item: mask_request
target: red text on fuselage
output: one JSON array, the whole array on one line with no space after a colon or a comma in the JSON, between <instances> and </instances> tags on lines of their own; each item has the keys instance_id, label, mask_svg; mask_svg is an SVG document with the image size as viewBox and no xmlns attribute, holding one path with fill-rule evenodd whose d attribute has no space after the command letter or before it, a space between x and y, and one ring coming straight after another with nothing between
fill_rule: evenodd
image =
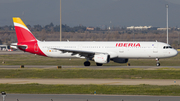
<instances>
[{"instance_id":1,"label":"red text on fuselage","mask_svg":"<svg viewBox=\"0 0 180 101\"><path fill-rule=\"evenodd\" d=\"M140 47L141 46L140 43L116 43L116 47Z\"/></svg>"}]
</instances>

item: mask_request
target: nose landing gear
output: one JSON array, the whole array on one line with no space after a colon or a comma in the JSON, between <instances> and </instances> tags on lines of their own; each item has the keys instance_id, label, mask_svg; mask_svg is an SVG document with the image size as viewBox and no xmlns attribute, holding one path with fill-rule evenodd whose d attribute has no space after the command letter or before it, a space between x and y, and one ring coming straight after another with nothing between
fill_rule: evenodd
<instances>
[{"instance_id":1,"label":"nose landing gear","mask_svg":"<svg viewBox=\"0 0 180 101\"><path fill-rule=\"evenodd\" d=\"M156 58L157 64L155 65L160 66L159 59L160 58Z\"/></svg>"}]
</instances>

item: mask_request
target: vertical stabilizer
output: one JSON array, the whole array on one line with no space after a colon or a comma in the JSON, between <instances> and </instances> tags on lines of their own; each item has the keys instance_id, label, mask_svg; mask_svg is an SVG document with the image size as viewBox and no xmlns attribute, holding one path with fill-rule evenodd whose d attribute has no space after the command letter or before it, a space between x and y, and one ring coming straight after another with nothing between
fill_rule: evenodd
<instances>
[{"instance_id":1,"label":"vertical stabilizer","mask_svg":"<svg viewBox=\"0 0 180 101\"><path fill-rule=\"evenodd\" d=\"M18 43L23 42L38 41L36 39L31 32L24 23L21 19L22 18L17 17L13 17L13 20L16 33L17 37Z\"/></svg>"}]
</instances>

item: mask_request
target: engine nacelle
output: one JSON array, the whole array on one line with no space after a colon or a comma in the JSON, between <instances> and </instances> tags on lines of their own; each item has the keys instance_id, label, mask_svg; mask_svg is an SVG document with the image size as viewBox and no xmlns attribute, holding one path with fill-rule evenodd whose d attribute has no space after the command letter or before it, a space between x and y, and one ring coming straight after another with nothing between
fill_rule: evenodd
<instances>
[{"instance_id":1,"label":"engine nacelle","mask_svg":"<svg viewBox=\"0 0 180 101\"><path fill-rule=\"evenodd\" d=\"M117 63L127 63L128 61L128 59L124 58L114 58L111 60Z\"/></svg>"},{"instance_id":2,"label":"engine nacelle","mask_svg":"<svg viewBox=\"0 0 180 101\"><path fill-rule=\"evenodd\" d=\"M97 54L95 55L94 56L94 61L97 63L101 63L101 64L105 63L109 63L110 61L110 55L106 54Z\"/></svg>"}]
</instances>

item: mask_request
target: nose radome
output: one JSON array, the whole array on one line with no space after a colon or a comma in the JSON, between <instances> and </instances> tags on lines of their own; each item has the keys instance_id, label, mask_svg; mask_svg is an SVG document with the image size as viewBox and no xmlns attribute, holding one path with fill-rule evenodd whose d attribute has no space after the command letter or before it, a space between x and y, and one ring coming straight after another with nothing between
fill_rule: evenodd
<instances>
[{"instance_id":1,"label":"nose radome","mask_svg":"<svg viewBox=\"0 0 180 101\"><path fill-rule=\"evenodd\" d=\"M174 49L172 53L173 56L176 56L178 53L178 51Z\"/></svg>"}]
</instances>

